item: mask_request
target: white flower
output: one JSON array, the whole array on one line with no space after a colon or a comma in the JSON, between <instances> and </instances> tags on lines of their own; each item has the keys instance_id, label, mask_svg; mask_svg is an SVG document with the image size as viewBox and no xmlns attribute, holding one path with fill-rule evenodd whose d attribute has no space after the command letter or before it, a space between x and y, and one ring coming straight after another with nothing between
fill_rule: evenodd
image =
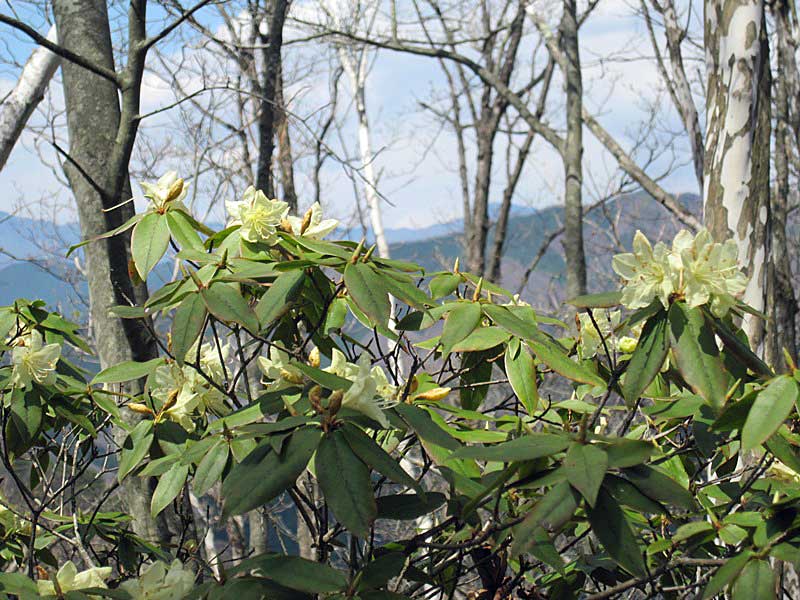
<instances>
[{"instance_id":1,"label":"white flower","mask_svg":"<svg viewBox=\"0 0 800 600\"><path fill-rule=\"evenodd\" d=\"M315 239L322 239L331 232L338 226L339 221L334 219L323 219L322 209L319 203L315 202L307 212L304 217L288 216L287 219L291 226L293 234Z\"/></svg>"},{"instance_id":2,"label":"white flower","mask_svg":"<svg viewBox=\"0 0 800 600\"><path fill-rule=\"evenodd\" d=\"M211 383L193 367L187 364L183 370L186 381L191 391L199 397L198 407L202 413L210 411L217 415L223 415L230 411L225 401L226 395ZM199 365L200 370L216 384L223 385L225 378L225 369L223 365L229 362L232 350L229 344L222 345L218 350L216 344L206 343L200 347ZM197 358L197 344L196 342L186 355L186 360L193 363Z\"/></svg>"},{"instance_id":3,"label":"white flower","mask_svg":"<svg viewBox=\"0 0 800 600\"><path fill-rule=\"evenodd\" d=\"M614 269L625 281L621 303L631 309L647 307L656 296L667 308L671 296L682 297L691 308L707 304L717 316L724 316L744 291L747 284L747 278L738 267L738 251L736 243L732 240L716 244L707 230L702 229L695 236L684 230L677 234L670 249L660 243L653 249L643 234L637 231L634 241L634 252L615 256L612 263Z\"/></svg>"},{"instance_id":4,"label":"white flower","mask_svg":"<svg viewBox=\"0 0 800 600\"><path fill-rule=\"evenodd\" d=\"M156 562L149 566L139 578L128 580L120 584L120 588L129 594L133 600L181 600L193 590L195 577L194 573L184 567L180 560L176 559L169 565L160 561Z\"/></svg>"},{"instance_id":5,"label":"white flower","mask_svg":"<svg viewBox=\"0 0 800 600\"><path fill-rule=\"evenodd\" d=\"M673 287L669 269L668 250L664 244L659 242L653 249L645 236L637 230L633 242L633 253L617 254L612 261L612 266L614 270L626 283L623 289L622 304L631 309L642 308L650 305L654 298L658 298L666 308L669 304L669 297L673 291Z\"/></svg>"},{"instance_id":6,"label":"white flower","mask_svg":"<svg viewBox=\"0 0 800 600\"><path fill-rule=\"evenodd\" d=\"M389 422L383 411L396 405L398 401L399 388L390 384L383 369L377 365L372 367L369 355L365 353L361 355L357 364L349 363L342 352L334 348L332 352L332 361L330 366L325 370L351 381L351 387L345 391L342 400L343 407L362 413L380 424L385 428L389 428Z\"/></svg>"},{"instance_id":7,"label":"white flower","mask_svg":"<svg viewBox=\"0 0 800 600\"><path fill-rule=\"evenodd\" d=\"M162 176L155 184L144 182L140 182L140 186L144 191L145 196L149 198L156 209L163 210L169 204L176 205L182 203L186 196L188 191L188 185L178 175L177 171L169 171Z\"/></svg>"},{"instance_id":8,"label":"white flower","mask_svg":"<svg viewBox=\"0 0 800 600\"><path fill-rule=\"evenodd\" d=\"M583 358L591 358L599 352L604 353L603 340L611 353L617 348L617 342L614 331L619 324L621 315L620 310L604 313L598 310L594 313L596 328L588 313L583 312L579 313L579 350Z\"/></svg>"},{"instance_id":9,"label":"white flower","mask_svg":"<svg viewBox=\"0 0 800 600\"><path fill-rule=\"evenodd\" d=\"M154 382L151 386L150 397L158 401L161 417L177 422L188 431L193 431L195 427L193 417L201 401L200 396L192 387L191 382L187 380L185 373L176 363L158 366L154 374Z\"/></svg>"},{"instance_id":10,"label":"white flower","mask_svg":"<svg viewBox=\"0 0 800 600\"><path fill-rule=\"evenodd\" d=\"M33 382L43 385L52 385L56 379L56 366L61 354L61 348L58 343L44 344L42 334L34 329L30 334L18 340L12 351L12 363L13 367L11 381L12 385L25 389L31 386Z\"/></svg>"},{"instance_id":11,"label":"white flower","mask_svg":"<svg viewBox=\"0 0 800 600\"><path fill-rule=\"evenodd\" d=\"M70 560L60 568L56 575L56 579L60 588L61 592L77 591L92 588L107 588L105 581L111 574L111 567L94 567L78 573L77 567ZM38 593L42 596L47 597L55 597L57 594L54 583L50 580L37 580Z\"/></svg>"},{"instance_id":12,"label":"white flower","mask_svg":"<svg viewBox=\"0 0 800 600\"><path fill-rule=\"evenodd\" d=\"M295 366L291 364L291 359L287 352L276 346L271 346L269 353L269 358L263 357L259 357L257 361L259 368L267 379L271 380L267 387L267 391L273 392L303 384L303 373Z\"/></svg>"},{"instance_id":13,"label":"white flower","mask_svg":"<svg viewBox=\"0 0 800 600\"><path fill-rule=\"evenodd\" d=\"M262 243L273 246L277 241L277 230L281 222L286 216L288 212L288 203L281 201L268 199L263 192L251 186L245 191L243 201L226 202L226 208L231 218L227 226L240 225L239 234L241 238L250 243Z\"/></svg>"}]
</instances>

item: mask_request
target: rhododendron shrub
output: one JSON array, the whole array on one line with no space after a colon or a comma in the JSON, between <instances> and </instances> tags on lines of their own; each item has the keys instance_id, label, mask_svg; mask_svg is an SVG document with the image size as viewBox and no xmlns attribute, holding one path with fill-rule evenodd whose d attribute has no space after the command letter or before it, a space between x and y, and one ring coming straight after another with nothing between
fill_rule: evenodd
<instances>
[{"instance_id":1,"label":"rhododendron shrub","mask_svg":"<svg viewBox=\"0 0 800 600\"><path fill-rule=\"evenodd\" d=\"M800 457L796 432L799 371L777 373L750 350L738 323L749 309L739 299L747 280L735 264L735 246L713 242L707 232L681 232L670 246L635 235L633 252L614 257L622 290L572 299L570 323L541 314L512 294L456 268L430 273L413 264L381 258L363 242L329 240L338 225L316 205L300 216L254 188L226 203L230 218L220 232L196 221L184 203L186 183L173 173L143 188L151 204L112 235L131 228L133 267L144 278L163 260L176 261L175 278L154 291L144 306L116 306L120 319L144 319L159 342L160 356L146 363L126 362L89 375L78 360L89 351L79 329L39 303L22 300L0 311L4 491L0 504L0 592L21 597L222 598L232 593L251 598L438 598L700 597L773 598L779 563L800 561ZM155 478L150 517L172 510L184 516L185 530L172 542L139 538L115 498L118 487L135 476ZM238 556L229 547L227 523L266 514L278 520L294 514L305 531L302 559L297 545L252 539ZM131 398L120 384L142 379L143 394ZM220 556L203 540L207 526L215 528Z\"/></svg>"}]
</instances>

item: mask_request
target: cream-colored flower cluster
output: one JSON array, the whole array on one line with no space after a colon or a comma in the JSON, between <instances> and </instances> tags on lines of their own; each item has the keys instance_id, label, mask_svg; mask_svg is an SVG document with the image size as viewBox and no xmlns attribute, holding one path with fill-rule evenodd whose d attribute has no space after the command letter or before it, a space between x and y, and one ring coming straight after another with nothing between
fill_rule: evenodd
<instances>
[{"instance_id":1,"label":"cream-colored flower cluster","mask_svg":"<svg viewBox=\"0 0 800 600\"><path fill-rule=\"evenodd\" d=\"M226 208L230 217L228 226L239 226L239 236L247 242L274 245L277 241L277 231L282 228L295 234L314 239L322 239L338 226L338 221L333 219L324 219L320 203L315 203L302 218L288 215L289 208L287 203L276 199L270 199L261 191L251 186L245 191L243 201L226 201Z\"/></svg>"},{"instance_id":2,"label":"cream-colored flower cluster","mask_svg":"<svg viewBox=\"0 0 800 600\"><path fill-rule=\"evenodd\" d=\"M707 230L703 229L695 236L683 229L675 238L671 248L660 242L653 247L641 231L637 231L633 241L633 252L615 255L612 262L613 270L625 281L622 297L622 305L632 309L647 307L656 298L667 308L672 299L681 298L691 307L708 304L715 315L724 317L747 287L747 278L737 264L738 251L735 241L729 240L723 243L715 243Z\"/></svg>"},{"instance_id":3,"label":"cream-colored flower cluster","mask_svg":"<svg viewBox=\"0 0 800 600\"><path fill-rule=\"evenodd\" d=\"M48 579L44 579L36 581L39 595L45 598L63 597L67 592L78 591L93 588L107 589L105 581L111 576L112 567L95 567L79 572L74 562L69 561L60 567L55 577L61 593L57 592L54 581Z\"/></svg>"},{"instance_id":4,"label":"cream-colored flower cluster","mask_svg":"<svg viewBox=\"0 0 800 600\"><path fill-rule=\"evenodd\" d=\"M33 330L28 334L15 340L12 352L12 368L11 385L27 390L34 383L42 385L51 385L55 383L56 377L56 367L61 355L61 347L58 343L45 344L42 334L38 330Z\"/></svg>"},{"instance_id":5,"label":"cream-colored flower cluster","mask_svg":"<svg viewBox=\"0 0 800 600\"><path fill-rule=\"evenodd\" d=\"M378 365L372 366L368 354L363 353L357 363L348 362L343 353L333 348L331 365L323 370L352 382L351 387L343 391L341 406L361 413L381 424L385 428L389 428L389 423L383 411L398 403L399 388L390 383L384 370ZM269 357L259 357L258 362L259 367L265 377L268 391L279 391L293 386L302 385L304 378L302 371L295 366L287 352L276 346L271 346Z\"/></svg>"},{"instance_id":6,"label":"cream-colored flower cluster","mask_svg":"<svg viewBox=\"0 0 800 600\"><path fill-rule=\"evenodd\" d=\"M228 362L231 354L230 346L226 344L218 349L215 344L205 343L200 347L199 358L200 369L208 378L204 377L193 367L186 364L182 367L175 362L159 366L155 371L150 389L150 396L164 408L161 413L162 417L177 422L188 431L193 431L195 427L193 419L195 415L210 412L219 416L229 411L224 401L225 394L211 383L209 379L220 386L224 380L224 369L223 364ZM197 344L185 355L188 362L194 363L197 358Z\"/></svg>"},{"instance_id":7,"label":"cream-colored flower cluster","mask_svg":"<svg viewBox=\"0 0 800 600\"><path fill-rule=\"evenodd\" d=\"M150 200L155 210L161 212L165 211L168 206L175 208L179 207L185 209L183 202L188 192L188 185L178 175L177 171L169 171L162 176L156 183L140 182L142 188L145 196Z\"/></svg>"},{"instance_id":8,"label":"cream-colored flower cluster","mask_svg":"<svg viewBox=\"0 0 800 600\"><path fill-rule=\"evenodd\" d=\"M169 565L164 562L158 561L149 566L139 578L127 580L120 584L120 588L131 596L132 600L181 600L193 590L194 586L195 574L183 565L180 560L176 559Z\"/></svg>"},{"instance_id":9,"label":"cream-colored flower cluster","mask_svg":"<svg viewBox=\"0 0 800 600\"><path fill-rule=\"evenodd\" d=\"M610 352L619 352L627 354L631 353L635 350L641 330L641 326L636 327L626 335L619 335L619 326L621 319L621 313L618 309L614 311L595 311L593 315L597 327L587 312L578 313L579 327L578 349L581 357L587 359L604 352L603 341Z\"/></svg>"}]
</instances>

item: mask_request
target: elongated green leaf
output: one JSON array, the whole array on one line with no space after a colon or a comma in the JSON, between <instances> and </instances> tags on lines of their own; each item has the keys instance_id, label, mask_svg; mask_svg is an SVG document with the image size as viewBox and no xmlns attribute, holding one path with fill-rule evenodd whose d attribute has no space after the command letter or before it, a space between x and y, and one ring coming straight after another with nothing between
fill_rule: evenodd
<instances>
[{"instance_id":1,"label":"elongated green leaf","mask_svg":"<svg viewBox=\"0 0 800 600\"><path fill-rule=\"evenodd\" d=\"M747 562L733 584L731 596L731 600L772 600L776 598L775 587L775 575L773 569L767 560L759 559Z\"/></svg>"},{"instance_id":2,"label":"elongated green leaf","mask_svg":"<svg viewBox=\"0 0 800 600\"><path fill-rule=\"evenodd\" d=\"M457 288L461 281L461 276L454 273L443 273L431 279L429 285L429 289L433 299L439 299L451 295Z\"/></svg>"},{"instance_id":3,"label":"elongated green leaf","mask_svg":"<svg viewBox=\"0 0 800 600\"><path fill-rule=\"evenodd\" d=\"M796 381L788 375L782 375L772 380L767 387L758 394L749 412L741 434L742 449L746 451L754 449L771 437L780 426L787 418L798 400L798 386Z\"/></svg>"},{"instance_id":4,"label":"elongated green leaf","mask_svg":"<svg viewBox=\"0 0 800 600\"><path fill-rule=\"evenodd\" d=\"M353 301L361 309L374 325L387 326L391 311L391 306L388 294L382 279L369 265L359 262L355 264L347 264L344 273L344 279L345 285Z\"/></svg>"},{"instance_id":5,"label":"elongated green leaf","mask_svg":"<svg viewBox=\"0 0 800 600\"><path fill-rule=\"evenodd\" d=\"M201 334L207 313L205 301L199 294L194 293L185 297L176 310L171 328L172 352L179 364L183 364L189 350ZM195 357L188 357L193 363Z\"/></svg>"},{"instance_id":6,"label":"elongated green leaf","mask_svg":"<svg viewBox=\"0 0 800 600\"><path fill-rule=\"evenodd\" d=\"M714 407L718 409L722 407L728 387L728 381L723 368L713 331L707 324L700 309L693 309L680 302L674 302L670 308L669 317L671 344L678 368L682 376L695 392L701 396Z\"/></svg>"},{"instance_id":7,"label":"elongated green leaf","mask_svg":"<svg viewBox=\"0 0 800 600\"><path fill-rule=\"evenodd\" d=\"M573 516L578 505L579 498L566 481L557 484L546 493L535 505L525 518L514 530L514 540L511 550L512 556L516 557L523 553L531 551L532 546L536 543L535 531L540 528L550 531L558 530L561 526Z\"/></svg>"},{"instance_id":8,"label":"elongated green leaf","mask_svg":"<svg viewBox=\"0 0 800 600\"><path fill-rule=\"evenodd\" d=\"M645 465L641 465L623 470L624 475L644 494L652 499L665 504L677 506L688 510L694 507L694 500L692 494L673 479L660 471Z\"/></svg>"},{"instance_id":9,"label":"elongated green leaf","mask_svg":"<svg viewBox=\"0 0 800 600\"><path fill-rule=\"evenodd\" d=\"M397 461L393 458L359 427L347 422L341 430L345 438L352 449L367 465L396 483L403 485L422 493L422 489L415 479L404 470Z\"/></svg>"},{"instance_id":10,"label":"elongated green leaf","mask_svg":"<svg viewBox=\"0 0 800 600\"><path fill-rule=\"evenodd\" d=\"M377 504L378 518L397 520L411 520L416 519L432 512L444 504L447 498L444 494L432 492L423 496L416 494L404 494L388 495L377 498Z\"/></svg>"},{"instance_id":11,"label":"elongated green leaf","mask_svg":"<svg viewBox=\"0 0 800 600\"><path fill-rule=\"evenodd\" d=\"M183 250L189 250L204 251L203 243L193 224L182 211L176 210L166 212L166 218L169 229L172 236Z\"/></svg>"},{"instance_id":12,"label":"elongated green leaf","mask_svg":"<svg viewBox=\"0 0 800 600\"><path fill-rule=\"evenodd\" d=\"M743 566L751 559L752 552L748 550L744 550L743 552L732 557L725 562L722 566L718 568L714 575L709 581L705 588L702 596L702 600L709 600L722 592L724 588L730 584L742 570Z\"/></svg>"},{"instance_id":13,"label":"elongated green leaf","mask_svg":"<svg viewBox=\"0 0 800 600\"><path fill-rule=\"evenodd\" d=\"M257 332L259 328L258 318L238 290L238 286L225 283L215 283L199 292L210 313L223 322L236 323L242 326L250 332Z\"/></svg>"},{"instance_id":14,"label":"elongated green leaf","mask_svg":"<svg viewBox=\"0 0 800 600\"><path fill-rule=\"evenodd\" d=\"M288 311L292 301L296 299L302 289L302 285L305 279L305 272L301 270L284 272L272 284L256 305L255 311L261 325L265 328Z\"/></svg>"},{"instance_id":15,"label":"elongated green leaf","mask_svg":"<svg viewBox=\"0 0 800 600\"><path fill-rule=\"evenodd\" d=\"M148 274L164 255L169 245L170 233L165 215L157 213L148 213L134 226L131 242L131 252L134 263L141 279L146 280Z\"/></svg>"},{"instance_id":16,"label":"elongated green leaf","mask_svg":"<svg viewBox=\"0 0 800 600\"><path fill-rule=\"evenodd\" d=\"M128 435L122 446L120 461L117 476L120 482L137 466L148 452L152 444L153 438L153 421L147 420L138 423Z\"/></svg>"},{"instance_id":17,"label":"elongated green leaf","mask_svg":"<svg viewBox=\"0 0 800 600\"><path fill-rule=\"evenodd\" d=\"M568 301L566 303L579 308L610 308L618 306L621 302L621 292L617 291L605 292L578 296Z\"/></svg>"},{"instance_id":18,"label":"elongated green leaf","mask_svg":"<svg viewBox=\"0 0 800 600\"><path fill-rule=\"evenodd\" d=\"M669 349L668 325L666 312L662 311L647 321L643 329L637 345L626 369L622 389L623 396L627 405L632 407L659 372L663 365Z\"/></svg>"},{"instance_id":19,"label":"elongated green leaf","mask_svg":"<svg viewBox=\"0 0 800 600\"><path fill-rule=\"evenodd\" d=\"M164 358L157 358L145 362L125 361L112 366L102 371L96 375L92 381L93 384L108 384L119 383L139 379L146 376L150 373L157 367L164 363Z\"/></svg>"},{"instance_id":20,"label":"elongated green leaf","mask_svg":"<svg viewBox=\"0 0 800 600\"><path fill-rule=\"evenodd\" d=\"M530 340L527 343L539 360L556 372L573 381L599 386L605 386L606 384L597 374L592 372L582 365L572 360L562 349L552 342L541 342Z\"/></svg>"},{"instance_id":21,"label":"elongated green leaf","mask_svg":"<svg viewBox=\"0 0 800 600\"><path fill-rule=\"evenodd\" d=\"M177 496L183 487L188 475L189 466L178 463L172 466L167 472L160 476L159 481L153 494L151 501L151 516L155 517L171 503Z\"/></svg>"},{"instance_id":22,"label":"elongated green leaf","mask_svg":"<svg viewBox=\"0 0 800 600\"><path fill-rule=\"evenodd\" d=\"M347 390L352 386L352 382L347 379L312 366L299 362L293 362L292 366L298 369L313 381L325 388L331 390Z\"/></svg>"},{"instance_id":23,"label":"elongated green leaf","mask_svg":"<svg viewBox=\"0 0 800 600\"><path fill-rule=\"evenodd\" d=\"M590 506L594 505L608 466L608 458L605 452L596 446L587 444L573 443L567 452L563 465L565 473L570 484L578 490L588 502Z\"/></svg>"},{"instance_id":24,"label":"elongated green leaf","mask_svg":"<svg viewBox=\"0 0 800 600\"><path fill-rule=\"evenodd\" d=\"M466 353L484 351L495 347L506 342L510 337L508 333L500 327L479 327L463 339L452 346L451 352Z\"/></svg>"},{"instance_id":25,"label":"elongated green leaf","mask_svg":"<svg viewBox=\"0 0 800 600\"><path fill-rule=\"evenodd\" d=\"M544 338L535 321L524 320L511 312L507 307L490 304L484 304L482 307L483 313L487 316L495 323L513 335L520 338L528 340L534 339L539 340Z\"/></svg>"},{"instance_id":26,"label":"elongated green leaf","mask_svg":"<svg viewBox=\"0 0 800 600\"><path fill-rule=\"evenodd\" d=\"M655 451L656 447L653 443L641 440L637 440L622 438L604 447L604 449L608 457L608 464L609 468L621 468L632 467L646 462Z\"/></svg>"},{"instance_id":27,"label":"elongated green leaf","mask_svg":"<svg viewBox=\"0 0 800 600\"><path fill-rule=\"evenodd\" d=\"M368 538L371 526L377 515L377 508L368 468L353 451L341 431L336 430L324 436L316 452L315 463L315 472L327 502L339 522L355 535L362 538Z\"/></svg>"},{"instance_id":28,"label":"elongated green leaf","mask_svg":"<svg viewBox=\"0 0 800 600\"><path fill-rule=\"evenodd\" d=\"M224 515L228 516L242 514L267 503L279 495L294 483L299 475L304 471L320 440L321 431L315 428L304 427L295 431L284 445L280 455L273 451L268 441L264 441L258 446L240 463L233 467L223 482Z\"/></svg>"},{"instance_id":29,"label":"elongated green leaf","mask_svg":"<svg viewBox=\"0 0 800 600\"><path fill-rule=\"evenodd\" d=\"M623 510L619 505L605 490L601 489L597 497L595 505L587 510L590 524L594 533L613 560L633 575L639 577L644 576L645 570L641 550Z\"/></svg>"},{"instance_id":30,"label":"elongated green leaf","mask_svg":"<svg viewBox=\"0 0 800 600\"><path fill-rule=\"evenodd\" d=\"M453 345L463 340L469 335L479 326L482 314L481 305L476 302L466 302L462 303L458 303L447 315L440 340L442 345L442 353L449 354L452 349Z\"/></svg>"},{"instance_id":31,"label":"elongated green leaf","mask_svg":"<svg viewBox=\"0 0 800 600\"><path fill-rule=\"evenodd\" d=\"M68 258L74 251L86 245L100 240L109 238L124 232L133 227L146 216L153 213L138 213L129 218L125 223L114 229L98 236L82 241L69 247L66 257Z\"/></svg>"},{"instance_id":32,"label":"elongated green leaf","mask_svg":"<svg viewBox=\"0 0 800 600\"><path fill-rule=\"evenodd\" d=\"M611 474L607 474L603 482L603 488L619 503L629 507L643 514L659 514L668 515L668 511L659 503L644 495L630 482L622 478Z\"/></svg>"},{"instance_id":33,"label":"elongated green leaf","mask_svg":"<svg viewBox=\"0 0 800 600\"><path fill-rule=\"evenodd\" d=\"M569 444L569 440L567 436L545 433L532 433L509 441L489 446L474 446L462 448L451 455L453 459L465 458L488 461L507 462L525 461L554 455L566 449Z\"/></svg>"},{"instance_id":34,"label":"elongated green leaf","mask_svg":"<svg viewBox=\"0 0 800 600\"><path fill-rule=\"evenodd\" d=\"M461 447L460 443L456 440L447 432L434 422L425 410L409 404L399 404L394 408L400 415L418 435L420 439L450 450L455 450Z\"/></svg>"},{"instance_id":35,"label":"elongated green leaf","mask_svg":"<svg viewBox=\"0 0 800 600\"><path fill-rule=\"evenodd\" d=\"M536 381L536 371L534 361L532 357L525 346L520 344L519 340L512 338L508 345L504 356L506 373L512 388L520 401L531 417L535 413L539 399Z\"/></svg>"},{"instance_id":36,"label":"elongated green leaf","mask_svg":"<svg viewBox=\"0 0 800 600\"><path fill-rule=\"evenodd\" d=\"M266 554L245 560L235 567L234 572L241 572L252 571L256 574L265 577L291 589L314 594L330 593L345 589L347 585L347 579L344 573L325 564L298 557L281 554Z\"/></svg>"},{"instance_id":37,"label":"elongated green leaf","mask_svg":"<svg viewBox=\"0 0 800 600\"><path fill-rule=\"evenodd\" d=\"M206 493L221 477L228 460L229 450L227 444L222 443L218 443L209 450L200 462L194 475L192 488L195 494L199 497Z\"/></svg>"},{"instance_id":38,"label":"elongated green leaf","mask_svg":"<svg viewBox=\"0 0 800 600\"><path fill-rule=\"evenodd\" d=\"M765 363L749 348L748 344L743 341L721 320L717 318L704 309L706 316L715 332L723 343L726 350L738 358L740 361L757 374L768 377L773 375L772 369Z\"/></svg>"}]
</instances>

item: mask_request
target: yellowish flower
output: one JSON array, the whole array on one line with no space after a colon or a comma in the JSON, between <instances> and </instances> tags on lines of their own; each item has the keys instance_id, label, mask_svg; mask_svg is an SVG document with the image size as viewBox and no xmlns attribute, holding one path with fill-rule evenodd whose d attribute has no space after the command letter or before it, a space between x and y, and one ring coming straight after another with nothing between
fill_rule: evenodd
<instances>
[{"instance_id":1,"label":"yellowish flower","mask_svg":"<svg viewBox=\"0 0 800 600\"><path fill-rule=\"evenodd\" d=\"M193 418L200 403L200 396L193 388L184 371L175 363L157 367L150 390L150 396L155 400L162 417L176 422L189 432L195 429Z\"/></svg>"},{"instance_id":2,"label":"yellowish flower","mask_svg":"<svg viewBox=\"0 0 800 600\"><path fill-rule=\"evenodd\" d=\"M187 383L192 392L199 397L198 407L202 413L209 411L217 415L223 415L230 411L225 401L225 394L211 383L192 366L185 365L183 371ZM229 344L222 345L218 350L216 344L206 343L200 347L199 366L201 371L215 383L219 385L225 384L225 369L222 364L227 364L230 360L232 350ZM194 362L197 358L197 343L189 351L186 356L187 361Z\"/></svg>"},{"instance_id":3,"label":"yellowish flower","mask_svg":"<svg viewBox=\"0 0 800 600\"><path fill-rule=\"evenodd\" d=\"M267 385L267 391L279 391L291 387L302 385L304 378L302 371L292 364L289 354L284 350L276 346L271 346L269 353L269 358L265 357L259 357L257 361L259 368L265 377L271 381Z\"/></svg>"},{"instance_id":4,"label":"yellowish flower","mask_svg":"<svg viewBox=\"0 0 800 600\"><path fill-rule=\"evenodd\" d=\"M308 211L304 217L288 216L287 220L291 226L292 232L296 235L301 235L313 239L322 239L335 229L338 225L340 221L333 219L323 219L322 209L319 203L315 202Z\"/></svg>"},{"instance_id":5,"label":"yellowish flower","mask_svg":"<svg viewBox=\"0 0 800 600\"><path fill-rule=\"evenodd\" d=\"M579 313L579 350L582 358L591 358L599 352L604 353L603 340L611 353L617 348L617 342L614 330L619 325L621 315L620 310L608 312L597 311L593 313L597 327L592 321L588 313L583 312Z\"/></svg>"},{"instance_id":6,"label":"yellowish flower","mask_svg":"<svg viewBox=\"0 0 800 600\"><path fill-rule=\"evenodd\" d=\"M166 173L155 183L140 182L140 186L144 191L144 195L149 198L157 210L162 210L169 204L174 206L182 203L186 196L188 191L188 185L178 175L177 171L170 171Z\"/></svg>"},{"instance_id":7,"label":"yellowish flower","mask_svg":"<svg viewBox=\"0 0 800 600\"><path fill-rule=\"evenodd\" d=\"M288 212L288 203L281 201L268 199L264 193L251 186L245 192L243 201L226 202L226 208L230 216L229 226L240 225L239 234L241 238L250 243L262 243L273 246L277 241L277 231L280 224Z\"/></svg>"},{"instance_id":8,"label":"yellowish flower","mask_svg":"<svg viewBox=\"0 0 800 600\"><path fill-rule=\"evenodd\" d=\"M63 593L82 590L90 588L107 588L105 580L109 578L111 574L111 567L95 567L79 572L74 564L70 561L62 566L56 574L56 578L61 592ZM37 580L38 593L44 597L56 597L57 594L54 583L50 580Z\"/></svg>"},{"instance_id":9,"label":"yellowish flower","mask_svg":"<svg viewBox=\"0 0 800 600\"><path fill-rule=\"evenodd\" d=\"M332 352L332 361L330 366L325 370L353 382L351 387L345 391L342 401L342 406L361 413L381 424L385 428L389 428L389 423L383 411L397 404L400 388L389 383L388 379L383 369L379 365L371 366L370 355L363 353L356 364L348 362L342 352L334 348Z\"/></svg>"},{"instance_id":10,"label":"yellowish flower","mask_svg":"<svg viewBox=\"0 0 800 600\"><path fill-rule=\"evenodd\" d=\"M615 255L612 261L612 268L626 282L623 289L622 304L631 309L642 308L650 305L654 298L658 298L666 308L669 303L669 297L673 290L669 267L668 254L668 248L660 242L653 248L642 232L637 230L633 242L633 252Z\"/></svg>"},{"instance_id":11,"label":"yellowish flower","mask_svg":"<svg viewBox=\"0 0 800 600\"><path fill-rule=\"evenodd\" d=\"M195 577L194 573L183 565L180 560L176 559L169 565L161 561L156 562L149 566L139 578L125 581L120 584L120 588L131 596L132 600L181 600L193 590Z\"/></svg>"},{"instance_id":12,"label":"yellowish flower","mask_svg":"<svg viewBox=\"0 0 800 600\"><path fill-rule=\"evenodd\" d=\"M61 354L61 348L58 343L44 344L43 337L39 331L33 330L30 334L19 339L12 351L12 362L13 366L11 380L12 385L25 389L29 388L33 382L42 385L53 385L56 380L56 366Z\"/></svg>"}]
</instances>

